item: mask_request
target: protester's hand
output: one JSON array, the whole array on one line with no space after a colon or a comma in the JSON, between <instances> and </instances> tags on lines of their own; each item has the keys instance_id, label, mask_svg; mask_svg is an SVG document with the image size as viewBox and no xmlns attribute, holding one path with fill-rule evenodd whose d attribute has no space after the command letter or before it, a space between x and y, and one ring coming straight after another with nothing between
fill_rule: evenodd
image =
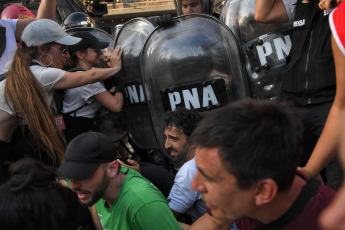
<instances>
[{"instance_id":1,"label":"protester's hand","mask_svg":"<svg viewBox=\"0 0 345 230\"><path fill-rule=\"evenodd\" d=\"M336 7L342 0L320 0L319 4L319 8L322 10L327 10L325 11L330 12L330 10Z\"/></svg>"},{"instance_id":2,"label":"protester's hand","mask_svg":"<svg viewBox=\"0 0 345 230\"><path fill-rule=\"evenodd\" d=\"M173 18L171 14L165 14L161 16L155 18L155 23L156 23L160 26L164 28L169 26L173 24L173 19L171 18Z\"/></svg>"},{"instance_id":3,"label":"protester's hand","mask_svg":"<svg viewBox=\"0 0 345 230\"><path fill-rule=\"evenodd\" d=\"M123 51L121 47L117 46L111 54L109 56L109 53L103 53L104 57L103 57L109 68L110 67L119 67L117 68L121 69L121 56Z\"/></svg>"},{"instance_id":4,"label":"protester's hand","mask_svg":"<svg viewBox=\"0 0 345 230\"><path fill-rule=\"evenodd\" d=\"M117 160L121 166L127 167L132 169L140 173L141 173L140 167L139 163L133 160L128 159L127 161L130 165L125 164L125 163L118 159Z\"/></svg>"}]
</instances>

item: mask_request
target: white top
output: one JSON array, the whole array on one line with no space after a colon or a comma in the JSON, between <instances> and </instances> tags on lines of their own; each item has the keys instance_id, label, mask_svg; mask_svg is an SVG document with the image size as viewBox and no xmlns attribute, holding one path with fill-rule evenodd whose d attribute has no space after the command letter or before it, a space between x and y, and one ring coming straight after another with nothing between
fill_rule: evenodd
<instances>
[{"instance_id":1,"label":"white top","mask_svg":"<svg viewBox=\"0 0 345 230\"><path fill-rule=\"evenodd\" d=\"M30 69L36 78L43 86L46 90L48 95L46 102L50 105L53 99L54 88L53 90L53 88L58 81L64 77L65 71L56 68L50 67L45 67L41 65L33 65L35 66L30 66ZM6 79L0 82L0 109L8 113L13 115L14 113L10 107L12 107L12 105L7 105L4 98L4 91ZM36 62L40 64L37 60L33 61Z\"/></svg>"},{"instance_id":2,"label":"white top","mask_svg":"<svg viewBox=\"0 0 345 230\"><path fill-rule=\"evenodd\" d=\"M193 222L206 213L206 206L205 202L201 200L202 196L201 192L195 191L191 189L191 184L194 177L197 171L197 168L195 162L195 157L193 159L185 163L180 169L176 175L173 186L167 199L169 204L170 208L180 213L186 213L192 217Z\"/></svg>"},{"instance_id":3,"label":"white top","mask_svg":"<svg viewBox=\"0 0 345 230\"><path fill-rule=\"evenodd\" d=\"M75 110L82 106L83 107L76 111L76 116L81 117L94 118L96 113L103 105L93 98L93 96L101 93L107 90L103 86L99 81L94 83L75 88L65 90L63 98L63 106L62 113L67 113ZM74 116L73 112L70 116ZM82 105L87 104L84 106Z\"/></svg>"},{"instance_id":4,"label":"white top","mask_svg":"<svg viewBox=\"0 0 345 230\"><path fill-rule=\"evenodd\" d=\"M289 21L292 21L294 19L295 15L296 8L295 3L296 5L297 0L282 0L285 6L287 13L289 17Z\"/></svg>"},{"instance_id":5,"label":"white top","mask_svg":"<svg viewBox=\"0 0 345 230\"><path fill-rule=\"evenodd\" d=\"M6 47L0 59L0 75L2 72L2 70L8 60L12 59L14 55L17 48L17 44L15 36L16 27L17 19L1 19L0 22L0 26L5 27L6 29Z\"/></svg>"}]
</instances>

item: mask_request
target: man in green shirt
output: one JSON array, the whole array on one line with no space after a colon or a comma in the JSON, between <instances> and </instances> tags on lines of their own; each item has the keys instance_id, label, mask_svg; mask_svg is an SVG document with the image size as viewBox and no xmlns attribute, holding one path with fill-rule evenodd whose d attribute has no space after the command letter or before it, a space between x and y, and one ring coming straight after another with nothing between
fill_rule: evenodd
<instances>
[{"instance_id":1,"label":"man in green shirt","mask_svg":"<svg viewBox=\"0 0 345 230\"><path fill-rule=\"evenodd\" d=\"M134 230L139 229L164 229L168 230L173 229L181 229L178 223L172 213L164 197L155 186L138 173L131 169L120 166L116 160L117 156L117 150L111 139L103 134L95 132L88 132L80 135L73 139L69 144L66 150L65 160L59 169L62 175L70 180L70 188L77 193L80 203L85 206L91 206L95 203L99 218L102 224L103 229L119 229L123 230L128 229Z\"/></svg>"}]
</instances>

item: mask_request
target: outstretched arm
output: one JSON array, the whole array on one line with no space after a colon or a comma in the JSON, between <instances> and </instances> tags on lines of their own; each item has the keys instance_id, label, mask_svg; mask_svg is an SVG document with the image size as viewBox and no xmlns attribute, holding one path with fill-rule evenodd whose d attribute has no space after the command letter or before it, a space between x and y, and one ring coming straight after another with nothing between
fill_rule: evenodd
<instances>
[{"instance_id":1,"label":"outstretched arm","mask_svg":"<svg viewBox=\"0 0 345 230\"><path fill-rule=\"evenodd\" d=\"M332 48L335 62L336 70L336 86L337 86L335 99L332 106L327 119L325 126L321 135L312 154L309 159L306 166L303 170L306 171L309 176L316 176L330 161L335 156L338 151L338 147L340 142L339 137L341 131L340 124L343 119L341 115L342 115L345 110L345 57L340 50L336 43L332 37Z\"/></svg>"},{"instance_id":2,"label":"outstretched arm","mask_svg":"<svg viewBox=\"0 0 345 230\"><path fill-rule=\"evenodd\" d=\"M107 65L111 68L94 68L90 70L82 72L66 72L63 78L54 85L54 89L65 89L77 87L92 83L99 81L102 81L113 76L120 71L121 67L121 60L122 50L120 47L116 47L107 60Z\"/></svg>"},{"instance_id":3,"label":"outstretched arm","mask_svg":"<svg viewBox=\"0 0 345 230\"><path fill-rule=\"evenodd\" d=\"M38 9L37 15L37 19L41 19L43 18L50 19L54 19L56 7L56 0L42 0ZM17 41L20 41L22 33L26 26L31 22L35 20L36 19L29 18L25 18L27 19L19 19L17 22L15 36Z\"/></svg>"},{"instance_id":4,"label":"outstretched arm","mask_svg":"<svg viewBox=\"0 0 345 230\"><path fill-rule=\"evenodd\" d=\"M284 4L281 0L258 0L256 1L255 10L255 20L259 22L275 22L279 23L288 22L289 18Z\"/></svg>"}]
</instances>

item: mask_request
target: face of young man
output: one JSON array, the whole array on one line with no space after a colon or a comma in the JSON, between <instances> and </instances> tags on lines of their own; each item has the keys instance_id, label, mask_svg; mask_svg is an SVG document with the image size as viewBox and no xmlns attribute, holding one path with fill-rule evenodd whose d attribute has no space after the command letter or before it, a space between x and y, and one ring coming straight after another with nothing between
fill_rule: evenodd
<instances>
[{"instance_id":1,"label":"face of young man","mask_svg":"<svg viewBox=\"0 0 345 230\"><path fill-rule=\"evenodd\" d=\"M187 142L187 138L185 134L183 134L182 130L174 126L170 126L165 129L164 133L166 137L165 146L166 150L169 151L173 163L185 163L186 158L188 155L190 150L190 146Z\"/></svg>"},{"instance_id":2,"label":"face of young man","mask_svg":"<svg viewBox=\"0 0 345 230\"><path fill-rule=\"evenodd\" d=\"M202 7L201 0L182 0L181 4L182 8L182 11L185 16L185 14L198 13L202 13Z\"/></svg>"},{"instance_id":3,"label":"face of young man","mask_svg":"<svg viewBox=\"0 0 345 230\"><path fill-rule=\"evenodd\" d=\"M255 189L242 190L238 187L236 178L227 171L219 155L219 150L216 148L198 148L196 150L195 159L198 170L191 185L193 190L200 191L202 194L202 198L211 210L212 214L216 219L233 221L245 215L249 215L254 206L255 201Z\"/></svg>"},{"instance_id":4,"label":"face of young man","mask_svg":"<svg viewBox=\"0 0 345 230\"><path fill-rule=\"evenodd\" d=\"M107 188L109 184L109 179L105 171L102 167L103 166L99 166L99 167L95 172L90 178L85 180L79 181L70 180L70 189L75 192L77 193L79 202L82 206L87 207L91 206L96 203L99 199L101 199Z\"/></svg>"}]
</instances>

